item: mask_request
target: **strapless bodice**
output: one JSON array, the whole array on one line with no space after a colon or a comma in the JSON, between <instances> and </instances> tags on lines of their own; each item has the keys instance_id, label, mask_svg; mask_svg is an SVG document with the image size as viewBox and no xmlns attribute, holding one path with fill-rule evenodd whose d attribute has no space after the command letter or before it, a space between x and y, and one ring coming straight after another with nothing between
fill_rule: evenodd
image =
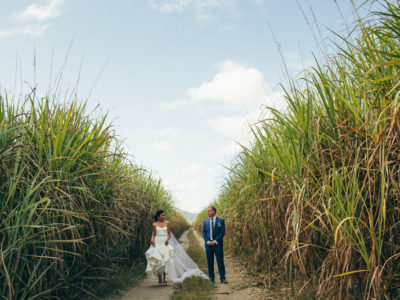
<instances>
[{"instance_id":1,"label":"strapless bodice","mask_svg":"<svg viewBox=\"0 0 400 300\"><path fill-rule=\"evenodd\" d=\"M156 226L156 237L159 236L167 236L168 234L168 230L167 226L163 227Z\"/></svg>"}]
</instances>

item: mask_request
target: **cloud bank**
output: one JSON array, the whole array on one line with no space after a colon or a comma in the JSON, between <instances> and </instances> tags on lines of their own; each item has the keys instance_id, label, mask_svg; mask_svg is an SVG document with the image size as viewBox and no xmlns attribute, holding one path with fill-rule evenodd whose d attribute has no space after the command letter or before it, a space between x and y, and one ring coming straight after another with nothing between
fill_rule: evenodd
<instances>
[{"instance_id":1,"label":"cloud bank","mask_svg":"<svg viewBox=\"0 0 400 300\"><path fill-rule=\"evenodd\" d=\"M161 104L161 107L167 109L174 109L190 105L195 105L204 102L211 102L224 104L248 108L258 106L264 104L270 106L275 106L281 102L282 97L280 92L274 92L269 84L266 83L263 74L255 68L228 60L216 65L217 71L210 82L203 82L197 87L189 88L185 93L185 98Z\"/></svg>"},{"instance_id":2,"label":"cloud bank","mask_svg":"<svg viewBox=\"0 0 400 300\"><path fill-rule=\"evenodd\" d=\"M262 116L263 111L261 107L266 106L277 108L281 108L284 102L282 93L279 91L274 91L271 84L267 83L261 71L253 67L229 60L216 65L217 71L210 81L205 81L198 86L187 89L185 93L185 97L177 100L160 104L162 108L172 110L186 107L187 108L201 106L208 104L219 105L221 113L205 120L207 124L226 139L225 143L218 149L215 149L213 155L231 155L237 153L240 149L236 142L247 144L251 135L249 125L255 124Z\"/></svg>"},{"instance_id":3,"label":"cloud bank","mask_svg":"<svg viewBox=\"0 0 400 300\"><path fill-rule=\"evenodd\" d=\"M64 0L47 0L47 4L43 5L33 4L29 6L24 10L20 12L13 14L12 18L20 22L24 23L30 21L43 21L54 18L58 17L61 13L61 9L63 4L64 4Z\"/></svg>"},{"instance_id":4,"label":"cloud bank","mask_svg":"<svg viewBox=\"0 0 400 300\"><path fill-rule=\"evenodd\" d=\"M29 6L24 10L19 12L14 13L11 17L11 20L15 23L20 23L6 30L0 30L0 38L6 38L14 36L22 35L35 36L45 36L46 31L50 24L48 23L42 23L60 16L64 2L64 0L47 0L45 5L33 4Z\"/></svg>"}]
</instances>

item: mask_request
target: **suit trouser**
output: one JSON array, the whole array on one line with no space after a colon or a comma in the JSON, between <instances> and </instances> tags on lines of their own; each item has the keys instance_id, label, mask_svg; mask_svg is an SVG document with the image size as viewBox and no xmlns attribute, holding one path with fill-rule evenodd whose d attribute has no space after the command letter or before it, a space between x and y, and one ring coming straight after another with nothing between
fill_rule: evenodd
<instances>
[{"instance_id":1,"label":"suit trouser","mask_svg":"<svg viewBox=\"0 0 400 300\"><path fill-rule=\"evenodd\" d=\"M217 245L213 245L209 246L206 244L205 246L205 250L207 259L209 276L210 279L214 280L215 277L214 272L214 255L215 255L217 262L218 268L218 272L221 280L225 280L225 270L223 254L223 245L219 244Z\"/></svg>"}]
</instances>

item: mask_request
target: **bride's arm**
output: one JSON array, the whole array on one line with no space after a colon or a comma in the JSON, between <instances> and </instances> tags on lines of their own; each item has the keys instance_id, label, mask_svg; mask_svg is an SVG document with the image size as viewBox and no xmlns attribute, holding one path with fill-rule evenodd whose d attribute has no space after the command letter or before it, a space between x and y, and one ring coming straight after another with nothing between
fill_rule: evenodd
<instances>
[{"instance_id":1,"label":"bride's arm","mask_svg":"<svg viewBox=\"0 0 400 300\"><path fill-rule=\"evenodd\" d=\"M154 222L152 225L153 237L151 241L151 243L155 248L155 242L156 232L156 228Z\"/></svg>"},{"instance_id":2,"label":"bride's arm","mask_svg":"<svg viewBox=\"0 0 400 300\"><path fill-rule=\"evenodd\" d=\"M168 221L167 226L168 232L168 236L165 242L165 245L168 245L169 241L170 237L171 239L170 223Z\"/></svg>"}]
</instances>

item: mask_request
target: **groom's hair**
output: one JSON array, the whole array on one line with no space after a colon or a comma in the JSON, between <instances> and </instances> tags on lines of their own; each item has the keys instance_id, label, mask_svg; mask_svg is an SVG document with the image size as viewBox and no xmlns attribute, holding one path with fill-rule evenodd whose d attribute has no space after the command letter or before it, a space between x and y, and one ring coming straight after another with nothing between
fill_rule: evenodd
<instances>
[{"instance_id":1,"label":"groom's hair","mask_svg":"<svg viewBox=\"0 0 400 300\"><path fill-rule=\"evenodd\" d=\"M216 207L212 206L209 206L209 208L211 208L216 214L217 210Z\"/></svg>"}]
</instances>

